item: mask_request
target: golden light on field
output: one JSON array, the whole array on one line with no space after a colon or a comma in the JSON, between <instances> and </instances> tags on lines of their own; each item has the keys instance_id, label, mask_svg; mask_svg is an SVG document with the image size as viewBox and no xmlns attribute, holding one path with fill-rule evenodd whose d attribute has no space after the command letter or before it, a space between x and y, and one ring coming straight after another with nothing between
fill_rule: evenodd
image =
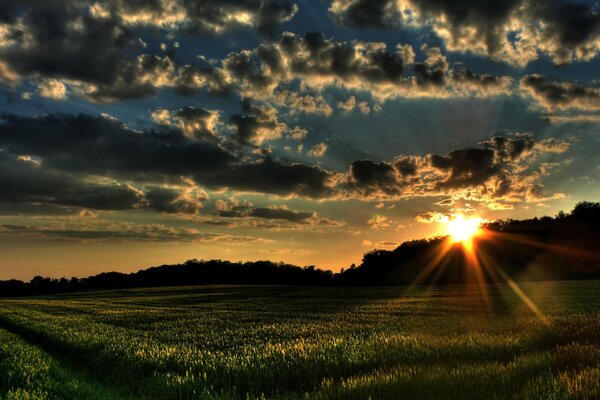
<instances>
[{"instance_id":1,"label":"golden light on field","mask_svg":"<svg viewBox=\"0 0 600 400\"><path fill-rule=\"evenodd\" d=\"M471 246L473 238L479 234L480 234L480 226L482 222L482 218L472 217L467 218L462 215L459 215L447 222L446 230L453 242L457 243L459 242L468 247Z\"/></svg>"}]
</instances>

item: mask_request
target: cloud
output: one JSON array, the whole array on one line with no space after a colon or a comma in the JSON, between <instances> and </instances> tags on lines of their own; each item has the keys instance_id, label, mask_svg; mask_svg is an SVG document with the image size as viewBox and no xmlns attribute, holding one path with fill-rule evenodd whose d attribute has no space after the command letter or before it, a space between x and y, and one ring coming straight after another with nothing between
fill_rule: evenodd
<instances>
[{"instance_id":1,"label":"cloud","mask_svg":"<svg viewBox=\"0 0 600 400\"><path fill-rule=\"evenodd\" d=\"M151 131L136 131L110 117L102 116L50 114L38 117L22 117L14 115L4 115L0 128L0 145L12 153L34 155L44 160L44 166L51 169L139 180L150 180L172 176L179 182L179 176L202 171L207 172L222 167L235 159L234 155L216 144L204 141L191 140L178 129L163 132Z\"/></svg>"},{"instance_id":2,"label":"cloud","mask_svg":"<svg viewBox=\"0 0 600 400\"><path fill-rule=\"evenodd\" d=\"M0 24L0 79L11 86L23 78L53 80L55 86L68 82L81 87L81 93L97 103L153 95L159 87L174 86L180 93L189 94L197 88L193 71L203 71L190 65L177 69L170 56L160 57L151 54L135 55L140 47L139 30L146 28L161 29L171 35L180 30L193 34L221 34L232 28L247 26L269 35L275 32L280 25L290 20L299 9L294 2L285 0L154 0L150 1L112 0L97 2L90 0L39 1L25 0L17 3L4 2ZM45 90L41 93L57 93Z\"/></svg>"},{"instance_id":3,"label":"cloud","mask_svg":"<svg viewBox=\"0 0 600 400\"><path fill-rule=\"evenodd\" d=\"M287 129L287 125L278 120L278 111L273 107L267 104L259 104L249 101L244 101L244 111L247 113L243 115L232 115L229 122L237 129L232 138L239 143L245 145L258 146L266 141L280 138Z\"/></svg>"},{"instance_id":4,"label":"cloud","mask_svg":"<svg viewBox=\"0 0 600 400\"><path fill-rule=\"evenodd\" d=\"M308 134L308 130L305 129L298 126L295 126L294 128L289 131L289 138L296 141L300 141L306 138L307 134Z\"/></svg>"},{"instance_id":5,"label":"cloud","mask_svg":"<svg viewBox=\"0 0 600 400\"><path fill-rule=\"evenodd\" d=\"M300 95L295 92L287 90L280 90L272 97L276 104L283 105L289 107L289 112L292 114L300 112L311 114L320 114L326 116L330 116L333 112L332 108L321 95L314 96L310 95Z\"/></svg>"},{"instance_id":6,"label":"cloud","mask_svg":"<svg viewBox=\"0 0 600 400\"><path fill-rule=\"evenodd\" d=\"M100 103L105 103L117 100L128 100L155 95L160 88L164 87L173 86L177 83L176 78L176 68L172 59L168 57L160 57L155 55L143 54L132 60L120 63L116 69L114 79L107 83L91 84L82 84L81 95L86 97L89 101Z\"/></svg>"},{"instance_id":7,"label":"cloud","mask_svg":"<svg viewBox=\"0 0 600 400\"><path fill-rule=\"evenodd\" d=\"M0 145L2 161L3 202L49 204L100 209L148 209L163 212L196 213L208 195L200 188L269 194L285 197L297 196L312 199L340 199L387 200L421 196L460 196L488 201L532 201L548 196L542 193L541 179L551 171L539 165L547 154L561 154L569 149L570 141L550 138L536 141L531 134L515 134L494 137L475 147L454 150L444 155L433 154L416 156L399 155L390 161L357 160L351 163L347 171L339 172L312 165L277 159L268 154L248 153L244 148L225 146L219 141L187 136L180 128L135 131L110 116L64 115L49 114L38 117L25 117L5 114L0 122ZM207 111L202 109L182 109L177 111L157 114L156 119L188 118L207 117Z\"/></svg>"},{"instance_id":8,"label":"cloud","mask_svg":"<svg viewBox=\"0 0 600 400\"><path fill-rule=\"evenodd\" d=\"M150 186L145 187L144 198L142 205L143 208L161 212L179 214L197 214L201 209L203 202L207 200L208 196L204 191L194 187L183 188L185 189L161 186Z\"/></svg>"},{"instance_id":9,"label":"cloud","mask_svg":"<svg viewBox=\"0 0 600 400\"><path fill-rule=\"evenodd\" d=\"M497 174L499 166L494 163L494 152L490 149L479 149L474 148L468 149L454 150L445 156L431 155L431 165L435 168L451 172L449 176L446 180L439 182L439 185L447 187L467 187L480 185L485 182L491 177Z\"/></svg>"},{"instance_id":10,"label":"cloud","mask_svg":"<svg viewBox=\"0 0 600 400\"><path fill-rule=\"evenodd\" d=\"M67 95L67 89L64 83L58 80L54 79L51 79L40 82L38 86L38 90L41 96L57 100L61 100L66 99Z\"/></svg>"},{"instance_id":11,"label":"cloud","mask_svg":"<svg viewBox=\"0 0 600 400\"><path fill-rule=\"evenodd\" d=\"M542 161L547 155L564 153L570 146L570 141L550 138L537 141L529 134L516 134L493 137L476 147L453 150L445 155L430 154L422 156L412 156L400 155L390 162L377 162L369 160L353 161L348 172L336 178L336 195L342 198L361 198L367 200L387 200L427 196L450 196L497 206L503 202L512 203L524 201L538 201L542 198L553 198L563 194L545 195L540 180L551 172Z\"/></svg>"},{"instance_id":12,"label":"cloud","mask_svg":"<svg viewBox=\"0 0 600 400\"><path fill-rule=\"evenodd\" d=\"M378 248L385 247L396 247L400 245L401 244L400 242L390 241L384 241L372 242L368 240L362 240L362 245L366 247L374 247Z\"/></svg>"},{"instance_id":13,"label":"cloud","mask_svg":"<svg viewBox=\"0 0 600 400\"><path fill-rule=\"evenodd\" d=\"M35 211L37 205L51 205L67 207L76 207L99 210L117 210L144 209L160 212L193 214L198 212L206 198L206 194L196 188L167 187L151 186L137 186L108 179L95 179L85 176L80 176L73 172L48 169L42 163L27 156L16 156L5 151L0 151L0 182L2 186L0 193L0 202L15 204L31 205Z\"/></svg>"},{"instance_id":14,"label":"cloud","mask_svg":"<svg viewBox=\"0 0 600 400\"><path fill-rule=\"evenodd\" d=\"M195 185L218 190L226 188L237 190L274 194L284 196L304 196L312 198L325 198L331 193L330 179L333 173L320 167L275 159L269 156L242 154L235 153L212 140L200 140L196 137L190 138L181 129L173 128L162 131L149 130L137 131L108 116L71 115L49 114L38 117L24 117L6 114L0 122L0 147L5 149L4 154L16 160L19 155L26 155L42 164L41 168L46 174L71 175L80 180L102 177L113 181L137 182L139 186L156 183L169 183L178 187L189 180ZM31 161L21 161L32 171Z\"/></svg>"},{"instance_id":15,"label":"cloud","mask_svg":"<svg viewBox=\"0 0 600 400\"><path fill-rule=\"evenodd\" d=\"M0 151L0 181L2 189L0 193L0 201L10 203L23 203L46 204L81 207L105 210L119 210L135 208L141 201L144 194L130 185L108 182L87 182L70 174L47 170L41 166L28 161L26 157L18 157L5 151Z\"/></svg>"},{"instance_id":16,"label":"cloud","mask_svg":"<svg viewBox=\"0 0 600 400\"><path fill-rule=\"evenodd\" d=\"M374 162L370 160L358 160L352 162L350 166L348 187L358 191L364 196L368 196L377 193L382 193L385 195L392 195L397 194L401 191L398 186L398 181L395 169L389 163L383 162Z\"/></svg>"},{"instance_id":17,"label":"cloud","mask_svg":"<svg viewBox=\"0 0 600 400\"><path fill-rule=\"evenodd\" d=\"M312 157L320 157L324 156L326 152L328 147L326 143L319 143L310 148L307 154Z\"/></svg>"},{"instance_id":18,"label":"cloud","mask_svg":"<svg viewBox=\"0 0 600 400\"><path fill-rule=\"evenodd\" d=\"M220 67L214 67L209 79L204 79L204 85L210 89L220 91L234 87L242 96L253 97L268 97L283 83L299 79L309 87L318 89L324 86L336 84L351 88L368 88L374 85L397 85L405 83L404 73L407 65L413 63L414 53L410 45L398 45L390 52L384 43L354 41L350 42L327 39L321 32L310 32L302 37L290 32L285 32L277 42L269 44L263 44L252 50L245 50L235 53L230 53L222 62Z\"/></svg>"},{"instance_id":19,"label":"cloud","mask_svg":"<svg viewBox=\"0 0 600 400\"><path fill-rule=\"evenodd\" d=\"M600 123L600 114L581 114L577 115L548 115L543 117L547 119L552 123L557 124L578 123L583 124L583 123L596 124Z\"/></svg>"},{"instance_id":20,"label":"cloud","mask_svg":"<svg viewBox=\"0 0 600 400\"><path fill-rule=\"evenodd\" d=\"M298 10L298 6L294 2L286 0L215 0L211 1L201 0L194 0L186 2L189 29L219 33L231 26L241 25L254 26L263 34L271 34L280 25L290 20Z\"/></svg>"},{"instance_id":21,"label":"cloud","mask_svg":"<svg viewBox=\"0 0 600 400\"><path fill-rule=\"evenodd\" d=\"M343 25L360 28L368 26L372 26L382 29L397 25L401 26L404 18L400 5L395 2L388 0L334 0L331 5L329 11L337 23Z\"/></svg>"},{"instance_id":22,"label":"cloud","mask_svg":"<svg viewBox=\"0 0 600 400\"><path fill-rule=\"evenodd\" d=\"M361 101L357 102L355 96L350 96L347 101L343 102L338 102L337 107L345 112L350 112L357 108L364 114L370 113L371 109L367 101Z\"/></svg>"},{"instance_id":23,"label":"cloud","mask_svg":"<svg viewBox=\"0 0 600 400\"><path fill-rule=\"evenodd\" d=\"M204 232L191 228L169 226L161 224L137 224L121 222L96 221L92 223L86 221L82 223L64 222L55 220L48 224L30 225L12 225L8 224L0 225L0 235L4 234L30 237L42 239L83 242L104 242L108 241L127 242L185 242L208 243L239 244L252 243L264 241L264 239L252 236L246 236L232 235L220 233Z\"/></svg>"},{"instance_id":24,"label":"cloud","mask_svg":"<svg viewBox=\"0 0 600 400\"><path fill-rule=\"evenodd\" d=\"M380 215L374 215L374 216L370 218L367 222L367 224L370 228L378 230L381 230L389 228L391 226L391 222L388 217Z\"/></svg>"},{"instance_id":25,"label":"cloud","mask_svg":"<svg viewBox=\"0 0 600 400\"><path fill-rule=\"evenodd\" d=\"M573 2L561 0L540 1L534 0L511 0L499 2L483 2L475 0L386 0L369 1L365 0L334 0L329 10L337 23L357 27L371 26L381 29L404 27L420 29L430 28L441 38L449 51L483 54L495 59L523 66L538 58L540 54L547 54L557 65L578 60L590 60L600 52L600 15L594 2Z\"/></svg>"},{"instance_id":26,"label":"cloud","mask_svg":"<svg viewBox=\"0 0 600 400\"><path fill-rule=\"evenodd\" d=\"M72 0L58 1L40 1L27 0L16 3L12 2L3 2L3 18L0 22L0 60L16 75L37 75L47 78L62 78L97 83L109 83L115 78L117 68L126 55L126 51L135 45L135 36L132 30L124 25L116 17L97 18L85 7L89 4Z\"/></svg>"},{"instance_id":27,"label":"cloud","mask_svg":"<svg viewBox=\"0 0 600 400\"><path fill-rule=\"evenodd\" d=\"M184 29L188 31L214 35L221 34L232 28L243 27L252 27L265 34L271 33L280 25L290 20L299 9L292 1L280 0L157 0L148 1L121 0L111 0L101 3L94 3L90 9L92 14L97 18L118 18L127 26L149 26L167 29Z\"/></svg>"},{"instance_id":28,"label":"cloud","mask_svg":"<svg viewBox=\"0 0 600 400\"><path fill-rule=\"evenodd\" d=\"M569 110L600 111L600 85L584 85L579 83L567 81L555 81L538 74L531 74L522 78L520 82L521 91L526 95L530 96L541 106L549 110Z\"/></svg>"},{"instance_id":29,"label":"cloud","mask_svg":"<svg viewBox=\"0 0 600 400\"><path fill-rule=\"evenodd\" d=\"M215 210L215 214L221 217L230 218L245 218L249 217L273 220L282 220L294 223L308 223L315 219L317 213L311 212L292 210L284 206L255 207L252 203L248 202L230 204L220 200L216 202Z\"/></svg>"},{"instance_id":30,"label":"cloud","mask_svg":"<svg viewBox=\"0 0 600 400\"><path fill-rule=\"evenodd\" d=\"M220 111L210 110L202 108L188 106L172 111L165 109L158 109L152 112L151 116L154 121L159 124L164 125L178 126L188 137L200 139L204 139L217 136L216 126L219 121Z\"/></svg>"},{"instance_id":31,"label":"cloud","mask_svg":"<svg viewBox=\"0 0 600 400\"><path fill-rule=\"evenodd\" d=\"M328 198L332 193L332 187L330 181L335 174L320 167L298 163L285 163L267 156L253 162L230 165L228 169L209 175L192 176L196 181L203 182L211 188L230 188L241 191L247 191L272 194L283 196L300 196L315 199Z\"/></svg>"}]
</instances>

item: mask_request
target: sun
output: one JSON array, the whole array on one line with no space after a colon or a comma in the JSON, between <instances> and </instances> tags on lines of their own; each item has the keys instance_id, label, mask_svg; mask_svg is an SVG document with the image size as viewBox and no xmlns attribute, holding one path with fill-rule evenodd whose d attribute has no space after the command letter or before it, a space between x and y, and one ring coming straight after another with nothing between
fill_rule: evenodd
<instances>
[{"instance_id":1,"label":"sun","mask_svg":"<svg viewBox=\"0 0 600 400\"><path fill-rule=\"evenodd\" d=\"M448 233L453 241L456 243L471 244L473 237L477 236L480 232L480 226L483 221L479 218L471 217L467 218L462 215L457 215L454 219L448 220L446 228Z\"/></svg>"}]
</instances>

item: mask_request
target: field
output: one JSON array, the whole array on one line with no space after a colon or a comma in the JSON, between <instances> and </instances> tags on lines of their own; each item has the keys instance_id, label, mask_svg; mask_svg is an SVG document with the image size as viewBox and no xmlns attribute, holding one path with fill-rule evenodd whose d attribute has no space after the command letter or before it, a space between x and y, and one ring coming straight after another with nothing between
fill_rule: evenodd
<instances>
[{"instance_id":1,"label":"field","mask_svg":"<svg viewBox=\"0 0 600 400\"><path fill-rule=\"evenodd\" d=\"M521 296L509 285L490 290L484 297L476 287L416 288L324 288L219 286L131 290L0 300L0 399L93 399L284 398L391 399L448 398L527 399L600 398L600 282L523 283Z\"/></svg>"}]
</instances>

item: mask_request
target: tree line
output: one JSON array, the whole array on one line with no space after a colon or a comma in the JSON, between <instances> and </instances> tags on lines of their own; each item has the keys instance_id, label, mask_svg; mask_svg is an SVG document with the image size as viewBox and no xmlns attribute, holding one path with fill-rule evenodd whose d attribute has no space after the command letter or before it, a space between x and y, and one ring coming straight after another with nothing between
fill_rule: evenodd
<instances>
[{"instance_id":1,"label":"tree line","mask_svg":"<svg viewBox=\"0 0 600 400\"><path fill-rule=\"evenodd\" d=\"M510 278L518 281L543 280L600 279L600 203L579 202L570 213L560 212L557 216L518 220L500 220L482 225L482 233L474 241L473 250L469 251L460 244L449 244L446 236L404 242L394 250L374 250L365 254L360 264L336 273L311 266L304 267L268 261L244 262L233 262L221 260L189 260L181 264L156 266L133 273L108 272L84 278L54 279L37 276L28 282L17 280L0 281L0 297L48 294L92 290L168 286L223 284L244 285L361 286L426 284L459 284L479 281L500 282Z\"/></svg>"}]
</instances>

